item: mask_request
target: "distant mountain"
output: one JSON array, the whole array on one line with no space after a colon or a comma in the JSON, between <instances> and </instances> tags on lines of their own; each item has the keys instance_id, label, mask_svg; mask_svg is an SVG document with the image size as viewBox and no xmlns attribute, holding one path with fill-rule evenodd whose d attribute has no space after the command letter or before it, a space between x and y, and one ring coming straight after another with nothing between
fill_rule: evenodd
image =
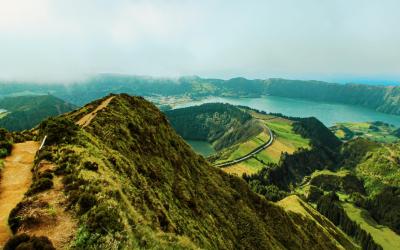
<instances>
[{"instance_id":1,"label":"distant mountain","mask_svg":"<svg viewBox=\"0 0 400 250\"><path fill-rule=\"evenodd\" d=\"M13 210L9 220L14 232L31 234L45 231L47 236L59 249L67 246L76 249L285 249L354 249L358 248L341 231L321 216L311 207L302 206L307 212L284 211L285 204L277 205L254 193L242 179L227 174L217 168L211 167L204 158L198 155L177 135L165 116L152 104L142 98L125 95L112 95L88 104L80 109L58 118L46 120L39 127L39 136L48 135L46 146L37 156L33 184L23 201ZM61 228L66 228L72 240L65 243L60 241Z\"/></svg>"},{"instance_id":2,"label":"distant mountain","mask_svg":"<svg viewBox=\"0 0 400 250\"><path fill-rule=\"evenodd\" d=\"M176 79L158 78L118 75L99 75L86 80L68 85L54 84L41 85L30 83L0 83L0 95L13 95L21 93L51 93L61 98L77 105L81 105L110 93L125 93L144 96L159 95L186 95L197 98L213 95L218 96L241 97L258 97L264 95L306 99L316 101L331 102L355 105L373 109L381 112L400 115L400 86L392 87L392 86L352 84L340 84L317 81L291 80L275 78L263 80L251 80L243 78L233 78L229 80L213 79L208 79L197 77L183 77Z\"/></svg>"},{"instance_id":3,"label":"distant mountain","mask_svg":"<svg viewBox=\"0 0 400 250\"><path fill-rule=\"evenodd\" d=\"M7 111L0 116L0 127L3 127L11 131L18 131L33 128L45 119L51 116L56 116L71 111L76 108L76 106L66 102L52 95L32 95L28 96L6 97L0 100L0 109L4 109Z\"/></svg>"}]
</instances>

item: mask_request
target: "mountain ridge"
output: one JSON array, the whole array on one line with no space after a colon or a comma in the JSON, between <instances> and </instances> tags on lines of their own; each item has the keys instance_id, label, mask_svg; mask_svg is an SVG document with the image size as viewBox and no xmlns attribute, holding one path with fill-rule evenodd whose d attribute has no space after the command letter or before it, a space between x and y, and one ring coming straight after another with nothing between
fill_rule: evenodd
<instances>
[{"instance_id":1,"label":"mountain ridge","mask_svg":"<svg viewBox=\"0 0 400 250\"><path fill-rule=\"evenodd\" d=\"M251 249L296 249L304 247L311 249L339 249L338 243L316 228L312 222L296 214L287 213L281 208L251 191L247 184L239 178L225 173L221 170L210 166L203 158L195 153L174 131L163 114L152 104L139 97L131 97L127 95L113 95L114 97L107 106L100 110L86 127L80 128L70 121L77 121L94 110L110 96L105 97L80 109L42 123L39 127L39 136L48 135L48 143L35 161L39 164L45 160L50 161L55 167L50 173L62 179L63 187L70 210L79 220L77 234L71 245L76 248L84 247L115 249L121 248L226 249L244 248ZM34 199L38 195L33 193L27 198ZM352 248L348 242L341 248ZM299 226L300 222L305 223L308 227ZM37 179L33 185L37 185Z\"/></svg>"}]
</instances>

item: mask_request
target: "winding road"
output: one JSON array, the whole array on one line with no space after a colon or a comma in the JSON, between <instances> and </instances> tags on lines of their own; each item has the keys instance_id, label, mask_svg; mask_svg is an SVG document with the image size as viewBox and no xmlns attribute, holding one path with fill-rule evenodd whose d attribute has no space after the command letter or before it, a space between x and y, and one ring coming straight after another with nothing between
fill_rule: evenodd
<instances>
[{"instance_id":1,"label":"winding road","mask_svg":"<svg viewBox=\"0 0 400 250\"><path fill-rule=\"evenodd\" d=\"M244 161L249 159L254 156L258 153L267 148L274 142L274 136L271 130L267 127L266 127L269 133L270 137L268 141L264 144L254 149L254 150L247 154L239 158L232 160L220 163L214 165L212 166L223 168L223 167L227 167Z\"/></svg>"}]
</instances>

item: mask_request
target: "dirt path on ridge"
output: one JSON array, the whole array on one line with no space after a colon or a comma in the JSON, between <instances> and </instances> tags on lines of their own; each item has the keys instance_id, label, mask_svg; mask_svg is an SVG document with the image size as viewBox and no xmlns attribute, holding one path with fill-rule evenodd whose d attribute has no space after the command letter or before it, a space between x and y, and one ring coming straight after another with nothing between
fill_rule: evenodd
<instances>
[{"instance_id":1,"label":"dirt path on ridge","mask_svg":"<svg viewBox=\"0 0 400 250\"><path fill-rule=\"evenodd\" d=\"M88 126L94 117L96 116L97 112L103 109L108 106L108 105L114 97L113 95L102 102L95 110L84 116L77 122L75 123L77 124L83 127L84 127Z\"/></svg>"},{"instance_id":2,"label":"dirt path on ridge","mask_svg":"<svg viewBox=\"0 0 400 250\"><path fill-rule=\"evenodd\" d=\"M4 168L1 172L0 189L0 247L2 247L12 234L8 224L8 218L11 211L23 198L25 193L30 187L32 180L32 174L31 170L36 152L39 147L39 143L34 141L26 141L28 142L14 144L12 150L11 155L4 159Z\"/></svg>"}]
</instances>

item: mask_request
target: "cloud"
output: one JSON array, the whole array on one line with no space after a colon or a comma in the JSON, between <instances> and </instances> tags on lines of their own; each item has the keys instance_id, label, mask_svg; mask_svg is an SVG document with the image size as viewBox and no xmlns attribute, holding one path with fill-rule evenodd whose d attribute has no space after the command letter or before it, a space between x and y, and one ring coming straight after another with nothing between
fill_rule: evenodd
<instances>
[{"instance_id":1,"label":"cloud","mask_svg":"<svg viewBox=\"0 0 400 250\"><path fill-rule=\"evenodd\" d=\"M400 49L400 34L397 30L400 17L397 12L400 3L394 0L346 1L297 0L211 1L172 0L168 1L89 0L85 1L71 0L0 0L0 77L27 80L69 81L93 74L107 72L160 76L197 75L217 77L231 77L240 75L250 77L279 77L328 79L357 78L398 78L400 70Z\"/></svg>"}]
</instances>

